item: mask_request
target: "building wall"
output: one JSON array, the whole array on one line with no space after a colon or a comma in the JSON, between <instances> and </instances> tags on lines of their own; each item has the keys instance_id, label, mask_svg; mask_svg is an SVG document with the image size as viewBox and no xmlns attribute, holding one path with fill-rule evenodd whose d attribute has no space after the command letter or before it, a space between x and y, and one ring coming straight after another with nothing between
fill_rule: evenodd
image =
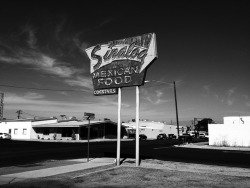
<instances>
[{"instance_id":1,"label":"building wall","mask_svg":"<svg viewBox=\"0 0 250 188\"><path fill-rule=\"evenodd\" d=\"M140 128L139 130L139 134L145 134L146 135L148 139L156 139L158 134L163 133L161 129L156 129L144 128Z\"/></svg>"},{"instance_id":2,"label":"building wall","mask_svg":"<svg viewBox=\"0 0 250 188\"><path fill-rule=\"evenodd\" d=\"M9 129L11 129L11 138L14 139L30 139L31 137L31 129L32 131L31 122L29 121L18 121L14 122L1 122L0 125L0 132L2 132L9 133Z\"/></svg>"},{"instance_id":3,"label":"building wall","mask_svg":"<svg viewBox=\"0 0 250 188\"><path fill-rule=\"evenodd\" d=\"M9 129L11 129L11 138L14 139L37 139L38 137L37 133L35 131L32 127L32 125L40 125L45 124L56 123L57 121L57 119L47 119L49 120L35 121L30 121L32 120L25 121L21 120L9 121L1 122L0 125L0 132L2 132L9 133Z\"/></svg>"},{"instance_id":4,"label":"building wall","mask_svg":"<svg viewBox=\"0 0 250 188\"><path fill-rule=\"evenodd\" d=\"M208 125L209 137L209 145L222 146L233 146L233 147L237 146L246 147L250 147L250 117L224 117L224 124L210 124Z\"/></svg>"},{"instance_id":5,"label":"building wall","mask_svg":"<svg viewBox=\"0 0 250 188\"><path fill-rule=\"evenodd\" d=\"M177 136L178 134L177 130L177 126L175 125L167 125L161 122L160 122L141 121L140 120L139 129L139 134L144 134L146 135L148 139L156 139L158 134L162 133L169 134L173 134ZM124 126L129 127L126 129L136 129L136 122L129 122L127 123L123 123ZM181 134L184 132L186 132L187 128L183 126L180 126L179 127L179 133ZM182 128L183 127L183 130Z\"/></svg>"},{"instance_id":6,"label":"building wall","mask_svg":"<svg viewBox=\"0 0 250 188\"><path fill-rule=\"evenodd\" d=\"M250 116L236 116L232 117L226 117L222 118L224 119L224 124L233 124L237 125L241 124L250 125Z\"/></svg>"}]
</instances>

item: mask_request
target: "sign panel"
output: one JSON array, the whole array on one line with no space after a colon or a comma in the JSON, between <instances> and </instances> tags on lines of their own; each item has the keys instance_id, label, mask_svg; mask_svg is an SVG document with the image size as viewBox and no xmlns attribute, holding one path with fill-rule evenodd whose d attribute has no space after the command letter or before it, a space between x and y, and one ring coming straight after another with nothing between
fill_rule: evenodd
<instances>
[{"instance_id":1,"label":"sign panel","mask_svg":"<svg viewBox=\"0 0 250 188\"><path fill-rule=\"evenodd\" d=\"M146 68L157 58L156 37L155 33L150 33L134 37L117 40L93 46L85 50L89 58L91 63L90 67L90 71L92 75L93 85L95 90L101 89L114 88L124 87L135 86L143 85L146 74Z\"/></svg>"},{"instance_id":2,"label":"sign panel","mask_svg":"<svg viewBox=\"0 0 250 188\"><path fill-rule=\"evenodd\" d=\"M116 88L113 88L109 89L102 89L94 90L93 94L97 96L103 95L107 95L118 94L118 89Z\"/></svg>"},{"instance_id":3,"label":"sign panel","mask_svg":"<svg viewBox=\"0 0 250 188\"><path fill-rule=\"evenodd\" d=\"M84 117L86 117L88 119L95 119L95 114L94 113L90 113L84 112Z\"/></svg>"}]
</instances>

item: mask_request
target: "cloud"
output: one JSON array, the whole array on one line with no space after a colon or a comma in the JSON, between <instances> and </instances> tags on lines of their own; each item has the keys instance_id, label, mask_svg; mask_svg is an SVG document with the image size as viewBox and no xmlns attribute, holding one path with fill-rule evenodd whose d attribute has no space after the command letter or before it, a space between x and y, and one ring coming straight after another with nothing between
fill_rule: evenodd
<instances>
[{"instance_id":1,"label":"cloud","mask_svg":"<svg viewBox=\"0 0 250 188\"><path fill-rule=\"evenodd\" d=\"M36 43L37 45L37 40L34 29L33 30L32 26L28 25L24 27L23 32L27 34L28 38L27 36L27 42L30 48L35 49L37 48Z\"/></svg>"},{"instance_id":2,"label":"cloud","mask_svg":"<svg viewBox=\"0 0 250 188\"><path fill-rule=\"evenodd\" d=\"M84 77L80 77L80 76L74 79L69 79L65 80L66 83L71 86L78 86L85 87L91 89L93 89L93 84L91 78Z\"/></svg>"},{"instance_id":3,"label":"cloud","mask_svg":"<svg viewBox=\"0 0 250 188\"><path fill-rule=\"evenodd\" d=\"M21 30L15 32L13 38L0 38L0 62L3 63L24 65L23 68L27 68L41 73L61 78L63 78L59 80L71 86L76 86L83 87L89 89L93 88L91 79L87 77L79 76L85 74L88 70L85 72L84 68L80 68L73 65L81 65L82 67L82 62L76 62L80 58L86 56L85 50L88 44L80 40L79 36L83 33L83 31L75 33L68 33L68 31L63 28L67 26L67 18L63 16L59 18L58 24L54 25L49 31L54 35L48 34L47 40L49 40L49 43L39 43L40 39L37 37L43 35L38 35L40 30L38 30L35 26L27 24L21 28ZM54 38L48 38L52 36Z\"/></svg>"},{"instance_id":4,"label":"cloud","mask_svg":"<svg viewBox=\"0 0 250 188\"><path fill-rule=\"evenodd\" d=\"M114 19L107 19L105 20L98 25L97 28L99 29L103 27L112 21Z\"/></svg>"},{"instance_id":5,"label":"cloud","mask_svg":"<svg viewBox=\"0 0 250 188\"><path fill-rule=\"evenodd\" d=\"M150 97L148 97L144 98L144 99L155 105L160 104L167 102L168 102L168 100L154 99Z\"/></svg>"},{"instance_id":6,"label":"cloud","mask_svg":"<svg viewBox=\"0 0 250 188\"><path fill-rule=\"evenodd\" d=\"M249 98L249 96L247 95L242 95L244 99L248 100Z\"/></svg>"},{"instance_id":7,"label":"cloud","mask_svg":"<svg viewBox=\"0 0 250 188\"><path fill-rule=\"evenodd\" d=\"M85 51L86 48L87 50L88 44L89 43L84 42L80 42L80 39L79 39L75 37L73 40L78 49L79 49L80 53L88 59L89 59Z\"/></svg>"},{"instance_id":8,"label":"cloud","mask_svg":"<svg viewBox=\"0 0 250 188\"><path fill-rule=\"evenodd\" d=\"M78 70L71 66L66 63L62 62L59 62L55 59L42 54L41 53L36 61L35 59L35 63L37 66L37 68L47 73L53 74L58 76L61 77L66 77L66 78L70 77L77 72L78 72Z\"/></svg>"},{"instance_id":9,"label":"cloud","mask_svg":"<svg viewBox=\"0 0 250 188\"><path fill-rule=\"evenodd\" d=\"M208 93L210 93L210 86L209 85L206 85L202 86L202 89L206 91Z\"/></svg>"},{"instance_id":10,"label":"cloud","mask_svg":"<svg viewBox=\"0 0 250 188\"><path fill-rule=\"evenodd\" d=\"M156 96L159 97L161 97L163 94L163 92L159 90L154 91L156 92Z\"/></svg>"},{"instance_id":11,"label":"cloud","mask_svg":"<svg viewBox=\"0 0 250 188\"><path fill-rule=\"evenodd\" d=\"M235 101L235 98L233 96L236 90L236 88L232 88L228 90L227 89L226 94L225 98L227 98L225 100L228 106L232 106Z\"/></svg>"},{"instance_id":12,"label":"cloud","mask_svg":"<svg viewBox=\"0 0 250 188\"><path fill-rule=\"evenodd\" d=\"M230 88L232 89L227 90L227 92L226 92L228 97L230 97L234 94L236 89L234 88Z\"/></svg>"},{"instance_id":13,"label":"cloud","mask_svg":"<svg viewBox=\"0 0 250 188\"><path fill-rule=\"evenodd\" d=\"M0 56L0 61L3 62L12 64L21 63L20 59L14 57Z\"/></svg>"},{"instance_id":14,"label":"cloud","mask_svg":"<svg viewBox=\"0 0 250 188\"><path fill-rule=\"evenodd\" d=\"M227 90L222 94L224 95L220 95L214 92L211 92L211 90L210 86L206 85L205 84L202 88L208 93L206 94L211 94L214 98L220 102L229 105L227 106L232 106L234 104L235 100L234 93L235 95L236 88L232 88Z\"/></svg>"},{"instance_id":15,"label":"cloud","mask_svg":"<svg viewBox=\"0 0 250 188\"><path fill-rule=\"evenodd\" d=\"M29 99L40 99L44 98L44 95L33 92L29 92L25 94L24 97L24 98Z\"/></svg>"},{"instance_id":16,"label":"cloud","mask_svg":"<svg viewBox=\"0 0 250 188\"><path fill-rule=\"evenodd\" d=\"M69 64L65 62L59 61L54 58L51 57L40 52L35 51L31 50L26 50L20 49L12 56L8 56L4 55L0 56L0 61L7 63L14 64L21 64L28 65L33 69L39 71L41 71L45 73L62 77L68 78L79 72L80 71Z\"/></svg>"},{"instance_id":17,"label":"cloud","mask_svg":"<svg viewBox=\"0 0 250 188\"><path fill-rule=\"evenodd\" d=\"M34 115L40 116L40 115L48 117L55 116L59 114L63 114L77 116L82 117L84 112L91 112L96 114L96 117L108 117L112 116L113 118L117 118L117 97L115 101L113 96L95 97L91 95L90 99L85 100L81 100L81 102L70 102L67 100L60 101L50 100L45 100L40 93L27 93L23 96L12 93L5 93L5 111L9 113L4 115L9 117L7 118L13 118L16 114L16 110L21 109L22 111L30 113ZM134 113L134 109L127 108L125 112L130 114ZM123 107L128 107L127 104L123 104Z\"/></svg>"},{"instance_id":18,"label":"cloud","mask_svg":"<svg viewBox=\"0 0 250 188\"><path fill-rule=\"evenodd\" d=\"M93 105L97 109L96 105L98 104L98 108L104 106L102 107L109 106L117 106L117 103L116 103L109 99L104 97L98 99L101 99L99 100L89 100L82 102L84 103L79 103L60 101L56 101L44 100L44 95L36 93L30 92L28 92L22 96L12 93L5 93L5 100L4 98L5 103L5 107L8 107L13 106L16 108L21 105L26 106L32 106L32 108L37 107L42 109L46 109L46 107L50 107L52 106L56 107L58 111L62 111L64 107L65 108L84 107L87 109L88 107Z\"/></svg>"},{"instance_id":19,"label":"cloud","mask_svg":"<svg viewBox=\"0 0 250 188\"><path fill-rule=\"evenodd\" d=\"M65 96L69 96L69 94L67 92L63 91L59 91L56 93L58 93Z\"/></svg>"},{"instance_id":20,"label":"cloud","mask_svg":"<svg viewBox=\"0 0 250 188\"><path fill-rule=\"evenodd\" d=\"M227 99L227 103L230 107L234 102L234 100L232 99Z\"/></svg>"},{"instance_id":21,"label":"cloud","mask_svg":"<svg viewBox=\"0 0 250 188\"><path fill-rule=\"evenodd\" d=\"M223 103L227 100L223 97L220 98L218 94L214 94L214 95L218 101Z\"/></svg>"},{"instance_id":22,"label":"cloud","mask_svg":"<svg viewBox=\"0 0 250 188\"><path fill-rule=\"evenodd\" d=\"M141 89L142 97L145 100L155 105L163 103L168 102L168 100L164 100L160 98L162 97L164 93L163 94L162 90L153 90L151 89L150 91L146 89Z\"/></svg>"},{"instance_id":23,"label":"cloud","mask_svg":"<svg viewBox=\"0 0 250 188\"><path fill-rule=\"evenodd\" d=\"M248 107L250 107L250 102L246 102L245 105Z\"/></svg>"},{"instance_id":24,"label":"cloud","mask_svg":"<svg viewBox=\"0 0 250 188\"><path fill-rule=\"evenodd\" d=\"M64 27L67 21L67 18L64 16L62 16L60 22L56 25L55 32L55 36L58 41L61 41L61 37L60 37L62 30L63 32L63 27Z\"/></svg>"}]
</instances>

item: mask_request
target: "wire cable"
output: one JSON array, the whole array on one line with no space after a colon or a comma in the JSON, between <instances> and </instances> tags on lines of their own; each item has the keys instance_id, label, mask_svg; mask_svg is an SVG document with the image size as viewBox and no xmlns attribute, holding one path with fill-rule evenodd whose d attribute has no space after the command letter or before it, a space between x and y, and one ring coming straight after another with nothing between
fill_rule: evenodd
<instances>
[{"instance_id":1,"label":"wire cable","mask_svg":"<svg viewBox=\"0 0 250 188\"><path fill-rule=\"evenodd\" d=\"M49 91L64 92L86 92L88 91L80 90L68 90L56 89L42 88L26 87L18 86L10 85L0 84L0 86L5 87L13 88L22 89L40 90ZM157 82L159 83L151 86L145 86L144 84L143 88L147 88L156 87L163 85L169 84L171 83L163 82L158 82L157 80L156 84Z\"/></svg>"},{"instance_id":2,"label":"wire cable","mask_svg":"<svg viewBox=\"0 0 250 188\"><path fill-rule=\"evenodd\" d=\"M26 89L39 90L54 91L58 91L62 92L66 91L73 92L86 92L88 91L78 90L60 90L54 89L44 88L40 88L26 87L19 86L9 85L0 84L0 86L4 87L8 87L22 89Z\"/></svg>"}]
</instances>

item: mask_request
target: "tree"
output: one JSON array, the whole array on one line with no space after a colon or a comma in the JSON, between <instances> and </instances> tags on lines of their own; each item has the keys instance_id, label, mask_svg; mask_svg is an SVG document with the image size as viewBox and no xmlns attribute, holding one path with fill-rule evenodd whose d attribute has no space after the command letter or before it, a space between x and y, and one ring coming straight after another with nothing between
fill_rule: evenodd
<instances>
[{"instance_id":1,"label":"tree","mask_svg":"<svg viewBox=\"0 0 250 188\"><path fill-rule=\"evenodd\" d=\"M199 121L198 122L195 126L195 130L199 132L199 131L203 131L208 132L208 124L211 124L215 122L210 118L205 118Z\"/></svg>"}]
</instances>

